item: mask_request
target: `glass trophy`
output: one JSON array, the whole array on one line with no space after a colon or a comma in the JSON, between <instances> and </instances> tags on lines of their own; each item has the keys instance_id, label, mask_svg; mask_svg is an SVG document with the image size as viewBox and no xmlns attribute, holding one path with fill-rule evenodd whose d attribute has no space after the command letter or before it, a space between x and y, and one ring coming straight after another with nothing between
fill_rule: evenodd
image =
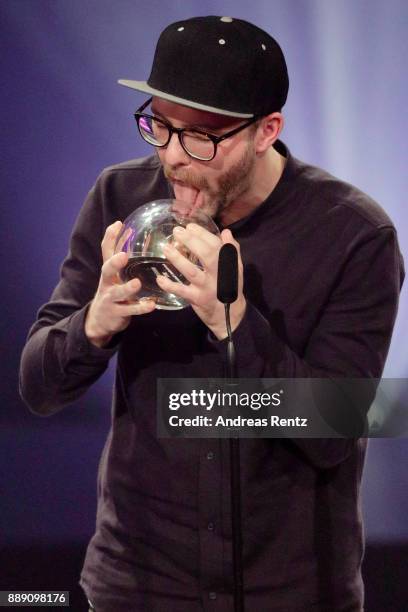
<instances>
[{"instance_id":1,"label":"glass trophy","mask_svg":"<svg viewBox=\"0 0 408 612\"><path fill-rule=\"evenodd\" d=\"M126 218L116 242L115 253L122 251L130 255L126 266L121 272L121 280L125 282L137 277L141 282L142 287L133 298L137 301L150 298L155 301L157 309L170 310L177 310L188 306L188 302L174 294L164 292L156 282L157 275L163 275L175 282L187 284L186 278L166 259L162 249L165 244L170 244L181 252L187 259L200 267L200 262L186 247L177 241L173 234L173 229L177 226L185 226L189 223L194 223L199 225L215 235L219 235L218 227L211 218L200 210L193 210L189 204L175 199L162 199L152 201L138 208Z\"/></svg>"}]
</instances>

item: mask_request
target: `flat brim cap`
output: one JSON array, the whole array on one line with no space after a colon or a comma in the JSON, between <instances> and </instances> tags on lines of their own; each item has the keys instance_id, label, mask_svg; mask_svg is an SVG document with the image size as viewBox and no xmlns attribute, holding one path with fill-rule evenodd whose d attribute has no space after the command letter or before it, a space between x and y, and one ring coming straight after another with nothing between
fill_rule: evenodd
<instances>
[{"instance_id":1,"label":"flat brim cap","mask_svg":"<svg viewBox=\"0 0 408 612\"><path fill-rule=\"evenodd\" d=\"M240 118L263 116L281 109L286 101L289 83L285 59L279 44L270 35L251 23L230 17L208 16L189 19L169 25L160 35L155 52L151 73L147 81L120 79L120 84L170 101L197 109Z\"/></svg>"}]
</instances>

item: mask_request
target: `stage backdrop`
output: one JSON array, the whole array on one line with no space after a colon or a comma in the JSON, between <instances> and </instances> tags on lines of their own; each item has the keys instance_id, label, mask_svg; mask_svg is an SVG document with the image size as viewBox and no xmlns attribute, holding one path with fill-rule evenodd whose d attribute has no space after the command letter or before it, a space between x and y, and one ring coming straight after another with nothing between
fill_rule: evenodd
<instances>
[{"instance_id":1,"label":"stage backdrop","mask_svg":"<svg viewBox=\"0 0 408 612\"><path fill-rule=\"evenodd\" d=\"M1 152L2 341L0 474L1 482L0 532L4 551L86 542L93 531L95 507L95 481L98 458L109 426L110 393L113 367L76 405L49 419L31 416L17 395L17 368L25 336L39 306L46 301L58 278L59 265L67 250L70 231L83 200L102 167L147 153L149 149L140 140L131 114L146 97L116 84L117 78L147 78L158 34L169 22L195 15L213 14L238 16L260 25L279 40L286 54L291 81L283 138L295 156L318 165L365 190L385 208L398 228L402 251L408 255L407 176L407 34L408 6L405 0L341 0L189 1L89 0L1 0L1 40L2 141ZM364 482L364 514L369 544L408 542L406 479L408 442L404 440L371 441ZM387 377L406 377L408 372L408 300L405 288L386 370Z\"/></svg>"}]
</instances>

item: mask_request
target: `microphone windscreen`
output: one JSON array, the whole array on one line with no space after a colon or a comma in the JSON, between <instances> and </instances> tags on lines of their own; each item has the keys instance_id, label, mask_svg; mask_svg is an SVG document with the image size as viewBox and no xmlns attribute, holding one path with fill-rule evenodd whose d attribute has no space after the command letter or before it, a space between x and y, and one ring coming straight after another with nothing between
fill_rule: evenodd
<instances>
[{"instance_id":1,"label":"microphone windscreen","mask_svg":"<svg viewBox=\"0 0 408 612\"><path fill-rule=\"evenodd\" d=\"M217 296L218 300L225 304L230 304L237 300L238 292L238 255L236 247L232 244L226 243L221 248L219 252L217 285Z\"/></svg>"}]
</instances>

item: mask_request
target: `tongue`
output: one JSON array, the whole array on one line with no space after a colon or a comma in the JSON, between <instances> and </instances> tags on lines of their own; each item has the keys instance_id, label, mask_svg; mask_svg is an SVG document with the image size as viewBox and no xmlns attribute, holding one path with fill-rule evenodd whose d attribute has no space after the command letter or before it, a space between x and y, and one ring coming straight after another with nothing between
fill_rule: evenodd
<instances>
[{"instance_id":1,"label":"tongue","mask_svg":"<svg viewBox=\"0 0 408 612\"><path fill-rule=\"evenodd\" d=\"M194 187L185 184L181 182L175 181L173 184L175 195L177 200L180 200L192 206L195 204L197 197L200 191Z\"/></svg>"}]
</instances>

